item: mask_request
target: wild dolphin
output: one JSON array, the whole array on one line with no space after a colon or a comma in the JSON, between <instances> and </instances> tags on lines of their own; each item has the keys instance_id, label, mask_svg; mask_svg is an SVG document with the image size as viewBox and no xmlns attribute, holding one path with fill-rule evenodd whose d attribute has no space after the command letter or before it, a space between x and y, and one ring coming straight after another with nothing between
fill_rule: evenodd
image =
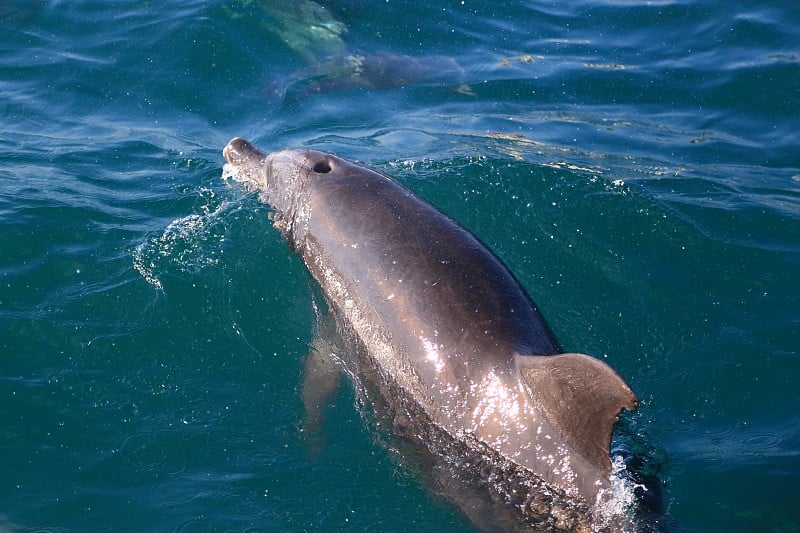
<instances>
[{"instance_id":1,"label":"wild dolphin","mask_svg":"<svg viewBox=\"0 0 800 533\"><path fill-rule=\"evenodd\" d=\"M284 104L289 105L317 94L353 89L392 89L406 86L438 85L452 88L464 94L472 94L464 79L464 71L453 58L436 55L413 56L371 49L348 46L344 38L348 31L347 25L336 18L336 14L366 8L357 1L328 1L321 3L310 0L238 0L239 8L245 8L254 3L261 5L262 26L267 33L277 38L294 54L308 65L297 70L290 76L273 79L266 87L267 92L276 97ZM229 7L228 11L231 17L244 16Z\"/></svg>"},{"instance_id":2,"label":"wild dolphin","mask_svg":"<svg viewBox=\"0 0 800 533\"><path fill-rule=\"evenodd\" d=\"M468 86L463 83L464 71L452 58L434 55L422 56L412 56L382 52L376 52L368 54L349 53L329 58L326 62L318 63L298 71L288 79L279 80L271 86L273 93L281 96L282 102L288 105L319 94L351 89L390 89L408 86L428 86L435 85L451 87L463 94L471 94Z\"/></svg>"},{"instance_id":3,"label":"wild dolphin","mask_svg":"<svg viewBox=\"0 0 800 533\"><path fill-rule=\"evenodd\" d=\"M635 410L638 400L623 380L606 364L585 354L562 353L532 300L501 262L472 234L389 177L330 154L304 149L263 153L243 139L235 138L222 150L230 172L272 206L274 224L320 284L332 308L343 317L365 348L389 402L427 435L444 436L451 446L432 445L430 449L462 452L488 487L537 523L562 528L591 527L592 506L609 491L611 465L609 450L612 431L622 409Z\"/></svg>"}]
</instances>

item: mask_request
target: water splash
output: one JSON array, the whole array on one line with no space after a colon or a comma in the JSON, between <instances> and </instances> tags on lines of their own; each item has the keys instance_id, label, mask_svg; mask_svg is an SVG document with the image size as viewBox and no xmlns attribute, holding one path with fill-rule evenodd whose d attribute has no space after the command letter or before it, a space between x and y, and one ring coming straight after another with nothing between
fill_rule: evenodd
<instances>
[{"instance_id":1,"label":"water splash","mask_svg":"<svg viewBox=\"0 0 800 533\"><path fill-rule=\"evenodd\" d=\"M226 184L232 179L239 182L244 182L243 176L239 176L238 167L229 163L225 163L223 166L221 178Z\"/></svg>"},{"instance_id":2,"label":"water splash","mask_svg":"<svg viewBox=\"0 0 800 533\"><path fill-rule=\"evenodd\" d=\"M163 274L175 270L182 273L195 273L209 266L216 265L219 261L219 257L223 252L221 245L225 239L225 225L222 216L236 205L226 200L214 206L215 193L209 189L202 189L200 194L210 202L201 207L201 213L194 213L174 220L159 234L152 235L133 250L133 266L147 282L159 290L164 290L161 278Z\"/></svg>"},{"instance_id":3,"label":"water splash","mask_svg":"<svg viewBox=\"0 0 800 533\"><path fill-rule=\"evenodd\" d=\"M627 468L623 455L613 455L612 460L612 468L610 476L610 488L599 492L594 508L594 526L599 530L610 528L617 531L632 532L637 530L634 518L636 499L635 491L639 489L646 490L645 486L635 483L627 474Z\"/></svg>"}]
</instances>

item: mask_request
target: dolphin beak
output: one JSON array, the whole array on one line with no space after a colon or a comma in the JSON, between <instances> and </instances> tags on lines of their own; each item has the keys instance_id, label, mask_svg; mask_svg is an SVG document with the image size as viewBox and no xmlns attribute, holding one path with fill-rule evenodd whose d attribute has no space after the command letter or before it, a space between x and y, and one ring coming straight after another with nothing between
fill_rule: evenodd
<instances>
[{"instance_id":1,"label":"dolphin beak","mask_svg":"<svg viewBox=\"0 0 800 533\"><path fill-rule=\"evenodd\" d=\"M243 184L250 190L259 190L265 195L268 191L269 177L271 173L270 165L267 164L268 154L259 150L247 140L238 137L231 140L223 149L223 155L227 162L225 171L229 177Z\"/></svg>"},{"instance_id":2,"label":"dolphin beak","mask_svg":"<svg viewBox=\"0 0 800 533\"><path fill-rule=\"evenodd\" d=\"M223 155L227 162L235 166L241 166L246 165L255 167L261 163L266 159L267 154L259 150L247 140L238 137L231 140L223 149Z\"/></svg>"}]
</instances>

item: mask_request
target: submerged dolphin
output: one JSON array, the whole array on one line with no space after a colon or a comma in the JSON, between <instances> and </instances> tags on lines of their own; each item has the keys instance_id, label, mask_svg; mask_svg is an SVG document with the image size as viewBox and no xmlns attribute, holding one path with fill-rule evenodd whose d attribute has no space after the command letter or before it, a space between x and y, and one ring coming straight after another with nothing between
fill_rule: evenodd
<instances>
[{"instance_id":1,"label":"submerged dolphin","mask_svg":"<svg viewBox=\"0 0 800 533\"><path fill-rule=\"evenodd\" d=\"M463 94L471 94L468 86L463 83L464 71L452 58L434 55L424 56L413 56L379 52L367 54L345 54L331 58L327 61L302 69L289 78L275 81L271 86L273 92L280 95L284 104L289 104L309 98L316 94L352 89L390 89L408 86L439 85L452 87Z\"/></svg>"},{"instance_id":2,"label":"submerged dolphin","mask_svg":"<svg viewBox=\"0 0 800 533\"><path fill-rule=\"evenodd\" d=\"M332 308L342 317L363 344L390 403L432 441L445 440L451 444L428 443L432 450L463 453L492 491L519 508L523 515L554 525L552 514L561 514L554 524L564 527L584 526L593 506L610 487L610 437L621 409L635 409L637 398L621 378L606 364L585 354L562 354L537 308L508 270L481 242L455 222L387 176L326 153L305 149L263 153L243 139L235 138L224 149L228 170L274 208L274 224L320 284Z\"/></svg>"},{"instance_id":3,"label":"submerged dolphin","mask_svg":"<svg viewBox=\"0 0 800 533\"><path fill-rule=\"evenodd\" d=\"M351 49L344 40L348 26L335 17L334 11L343 12L367 7L351 1L324 2L325 5L309 0L238 0L242 8L258 2L262 7L262 27L281 41L296 55L308 64L288 77L273 79L266 87L267 92L288 105L318 94L353 89L391 89L414 85L438 85L450 87L463 94L471 94L469 87L464 83L464 71L453 58L437 55L413 56L382 51ZM230 16L236 17L235 11L227 7Z\"/></svg>"}]
</instances>

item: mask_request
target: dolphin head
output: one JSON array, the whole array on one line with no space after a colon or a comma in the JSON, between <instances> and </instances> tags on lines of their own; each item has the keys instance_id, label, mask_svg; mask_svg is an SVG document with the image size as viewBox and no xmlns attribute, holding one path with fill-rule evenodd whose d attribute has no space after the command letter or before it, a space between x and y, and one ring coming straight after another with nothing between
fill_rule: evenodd
<instances>
[{"instance_id":1,"label":"dolphin head","mask_svg":"<svg viewBox=\"0 0 800 533\"><path fill-rule=\"evenodd\" d=\"M300 149L277 151L268 154L259 150L248 141L241 138L233 138L222 151L227 163L225 170L226 174L245 185L248 189L259 192L260 198L275 210L274 217L275 224L292 243L298 217L302 217L306 200L303 193L310 181L323 179L334 173L341 160L329 154L313 150Z\"/></svg>"}]
</instances>

